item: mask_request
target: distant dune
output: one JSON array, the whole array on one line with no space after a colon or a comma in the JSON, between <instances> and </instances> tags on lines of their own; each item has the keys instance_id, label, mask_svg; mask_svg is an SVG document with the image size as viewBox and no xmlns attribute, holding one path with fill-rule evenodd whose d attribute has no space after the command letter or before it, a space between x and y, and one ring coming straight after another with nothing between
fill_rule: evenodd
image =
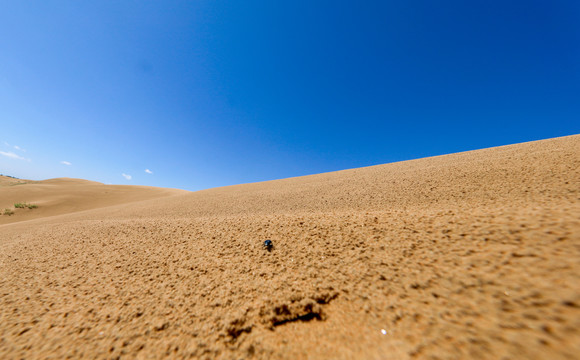
<instances>
[{"instance_id":1,"label":"distant dune","mask_svg":"<svg viewBox=\"0 0 580 360\"><path fill-rule=\"evenodd\" d=\"M40 181L23 180L0 176L0 214L6 209L12 209L15 213L11 216L0 216L0 224L30 220L50 216L65 214L105 207L120 204L125 204L137 201L147 200L165 196L187 193L182 190L168 189L140 186L105 185L101 183L79 179L59 178ZM14 209L14 204L23 202L38 205L37 209Z\"/></svg>"},{"instance_id":2,"label":"distant dune","mask_svg":"<svg viewBox=\"0 0 580 360\"><path fill-rule=\"evenodd\" d=\"M12 216L0 215L0 359L88 358L323 359L575 359L580 352L580 135L309 176L190 192L137 186L113 186L75 179L57 179L35 182L0 177L0 209L12 207L17 201L39 205L34 209L16 209ZM275 244L270 251L261 245L268 238Z\"/></svg>"}]
</instances>

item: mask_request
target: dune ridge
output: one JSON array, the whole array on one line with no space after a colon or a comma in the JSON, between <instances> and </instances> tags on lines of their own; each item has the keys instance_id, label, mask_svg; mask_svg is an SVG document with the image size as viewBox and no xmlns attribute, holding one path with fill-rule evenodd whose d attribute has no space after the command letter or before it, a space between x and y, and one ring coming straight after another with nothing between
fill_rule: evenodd
<instances>
[{"instance_id":1,"label":"dune ridge","mask_svg":"<svg viewBox=\"0 0 580 360\"><path fill-rule=\"evenodd\" d=\"M545 140L324 174L213 189L190 193L164 189L120 187L116 196L88 201L83 192L106 185L63 182L0 187L0 202L18 189L20 197L35 192L53 200L75 187L84 211L56 212L0 226L0 358L178 358L343 359L486 358L573 359L580 351L580 135ZM275 242L272 252L261 247L266 238Z\"/></svg>"}]
</instances>

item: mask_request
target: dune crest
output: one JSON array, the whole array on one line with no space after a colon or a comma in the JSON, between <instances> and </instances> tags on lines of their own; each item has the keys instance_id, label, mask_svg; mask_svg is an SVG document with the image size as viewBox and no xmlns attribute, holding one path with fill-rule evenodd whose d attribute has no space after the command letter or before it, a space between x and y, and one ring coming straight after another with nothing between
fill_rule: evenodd
<instances>
[{"instance_id":1,"label":"dune crest","mask_svg":"<svg viewBox=\"0 0 580 360\"><path fill-rule=\"evenodd\" d=\"M573 359L580 349L580 135L303 177L190 192L81 183L61 179L0 188L0 201L28 196L24 201L45 203L30 213L72 202L78 205L90 197L89 206L0 226L0 358L132 358L383 359L480 358ZM267 250L262 244L269 238L274 246Z\"/></svg>"},{"instance_id":2,"label":"dune crest","mask_svg":"<svg viewBox=\"0 0 580 360\"><path fill-rule=\"evenodd\" d=\"M71 185L105 185L102 183L83 179L71 178L61 177L63 178L55 178L39 181L39 183L47 184L62 185L68 184Z\"/></svg>"}]
</instances>

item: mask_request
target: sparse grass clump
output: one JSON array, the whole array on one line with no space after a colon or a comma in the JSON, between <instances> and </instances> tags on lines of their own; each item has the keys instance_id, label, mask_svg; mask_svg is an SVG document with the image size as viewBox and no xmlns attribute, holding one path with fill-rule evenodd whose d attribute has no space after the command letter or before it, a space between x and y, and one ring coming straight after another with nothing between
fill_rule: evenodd
<instances>
[{"instance_id":1,"label":"sparse grass clump","mask_svg":"<svg viewBox=\"0 0 580 360\"><path fill-rule=\"evenodd\" d=\"M6 208L2 211L0 209L0 215L6 215L10 216L14 214L15 214L15 209L23 209L27 208L29 209L33 209L38 208L38 205L26 203L27 202L20 202L14 204L14 209Z\"/></svg>"},{"instance_id":2,"label":"sparse grass clump","mask_svg":"<svg viewBox=\"0 0 580 360\"><path fill-rule=\"evenodd\" d=\"M38 206L34 204L28 204L24 202L20 203L15 203L14 206L16 208L26 208L31 209L38 208Z\"/></svg>"}]
</instances>

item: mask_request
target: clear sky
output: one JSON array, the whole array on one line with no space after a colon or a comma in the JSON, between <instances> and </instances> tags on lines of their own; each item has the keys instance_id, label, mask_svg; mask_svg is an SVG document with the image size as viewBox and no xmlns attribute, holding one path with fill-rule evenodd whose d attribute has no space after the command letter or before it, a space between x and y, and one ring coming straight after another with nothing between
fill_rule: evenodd
<instances>
[{"instance_id":1,"label":"clear sky","mask_svg":"<svg viewBox=\"0 0 580 360\"><path fill-rule=\"evenodd\" d=\"M163 186L193 190L319 173L580 133L580 1L432 0L332 1L218 1L60 1L4 1L0 13L0 173L31 179L77 177L106 183Z\"/></svg>"}]
</instances>

